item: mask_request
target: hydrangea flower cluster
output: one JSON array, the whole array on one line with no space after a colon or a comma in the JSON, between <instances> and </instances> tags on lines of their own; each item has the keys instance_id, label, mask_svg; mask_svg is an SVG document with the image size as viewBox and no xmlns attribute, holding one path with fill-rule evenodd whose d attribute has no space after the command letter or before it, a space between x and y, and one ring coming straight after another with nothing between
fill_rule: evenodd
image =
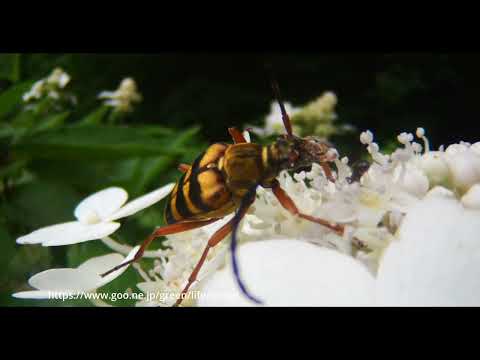
<instances>
[{"instance_id":1,"label":"hydrangea flower cluster","mask_svg":"<svg viewBox=\"0 0 480 360\"><path fill-rule=\"evenodd\" d=\"M351 125L340 125L335 123L338 117L335 110L338 100L336 94L329 90L314 100L301 107L295 107L289 102L284 103L285 108L291 119L293 131L295 134L302 137L312 135L325 139L332 135L354 129ZM249 126L253 132L261 136L279 135L284 133L284 128L278 103L272 101L270 112L266 117L264 127Z\"/></svg>"},{"instance_id":2,"label":"hydrangea flower cluster","mask_svg":"<svg viewBox=\"0 0 480 360\"><path fill-rule=\"evenodd\" d=\"M243 278L251 293L258 296L267 306L369 306L404 305L429 306L480 305L480 244L477 237L480 232L480 142L473 144L462 142L432 152L423 128L417 128L416 135L419 142L415 142L413 134L403 133L398 136L399 147L390 154L382 153L371 132L363 132L359 139L371 156L371 165L358 181L351 181L352 168L347 157L333 156L335 182L328 181L320 166L313 165L310 171L292 175L283 171L278 178L281 185L304 213L345 225L343 236L319 225L294 217L281 206L270 190L259 189L254 203L239 228L240 247L238 253ZM138 302L136 306L171 306L177 298L153 296L160 293L181 293L211 234L232 217L228 216L221 221L199 229L168 236L164 243L168 249L148 252L147 256L155 258L153 267L146 269L138 263L133 265L143 280L135 286L144 293L154 295ZM201 291L200 299L187 298L182 305L217 306L254 306L240 292L234 280L228 255L228 238L211 251L191 291ZM126 200L107 202L114 208L102 213L103 198L97 194L97 200L86 199L74 212L83 226L104 226L113 220L134 213L121 207ZM132 248L117 243L102 232L97 234L108 247L130 257ZM37 241L35 232L17 241L23 243L41 242L44 246L60 244L51 240ZM156 201L167 194L165 188L154 197ZM42 290L33 277L30 285Z\"/></svg>"},{"instance_id":3,"label":"hydrangea flower cluster","mask_svg":"<svg viewBox=\"0 0 480 360\"><path fill-rule=\"evenodd\" d=\"M132 112L134 103L138 103L142 101L142 96L139 92L136 82L131 78L124 78L121 82L118 88L114 91L103 91L99 93L98 98L100 99L104 99L104 105L114 108L117 112L121 113L125 113Z\"/></svg>"}]
</instances>

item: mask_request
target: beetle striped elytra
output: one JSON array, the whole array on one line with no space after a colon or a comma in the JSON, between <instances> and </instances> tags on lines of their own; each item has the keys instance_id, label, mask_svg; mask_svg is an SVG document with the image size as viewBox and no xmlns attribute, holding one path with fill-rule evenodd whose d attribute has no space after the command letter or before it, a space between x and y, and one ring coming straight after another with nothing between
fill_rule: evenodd
<instances>
[{"instance_id":1,"label":"beetle striped elytra","mask_svg":"<svg viewBox=\"0 0 480 360\"><path fill-rule=\"evenodd\" d=\"M258 186L271 189L281 205L293 215L329 228L331 230L343 235L344 227L329 221L302 213L288 195L280 186L276 178L282 170L297 170L316 163L320 165L328 179L335 182L330 169L329 162L334 160L330 147L312 137L301 138L293 135L291 122L281 99L278 84L273 80L272 87L280 107L286 134L279 136L275 142L265 146L247 142L242 133L235 128L228 128L234 144L214 143L195 159L192 165L180 164L178 169L183 173L170 194L164 213L166 225L155 230L143 243L133 259L117 266L102 275L103 276L141 258L148 245L157 237L181 232L205 226L221 219L235 211L233 218L213 234L206 246L185 287L175 305L179 305L196 278L208 254L209 250L225 238L228 234L232 232L231 251L233 268L238 285L244 294L253 301L260 302L248 292L240 277L235 255L236 241L236 232L238 225L255 199L256 190Z\"/></svg>"}]
</instances>

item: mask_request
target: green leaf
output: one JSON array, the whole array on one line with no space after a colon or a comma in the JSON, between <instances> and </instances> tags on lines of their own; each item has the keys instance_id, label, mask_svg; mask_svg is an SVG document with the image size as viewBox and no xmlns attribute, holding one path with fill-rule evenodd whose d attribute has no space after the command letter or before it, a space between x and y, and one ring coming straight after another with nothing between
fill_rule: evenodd
<instances>
[{"instance_id":1,"label":"green leaf","mask_svg":"<svg viewBox=\"0 0 480 360\"><path fill-rule=\"evenodd\" d=\"M5 167L1 167L0 170L0 179L3 179L7 177L13 176L17 174L27 165L28 161L27 159L21 159Z\"/></svg>"},{"instance_id":2,"label":"green leaf","mask_svg":"<svg viewBox=\"0 0 480 360\"><path fill-rule=\"evenodd\" d=\"M71 113L67 111L57 114L51 115L40 121L38 125L33 128L32 133L38 133L43 131L50 130L57 128L63 125L70 114Z\"/></svg>"},{"instance_id":3,"label":"green leaf","mask_svg":"<svg viewBox=\"0 0 480 360\"><path fill-rule=\"evenodd\" d=\"M86 261L93 257L101 256L114 252L99 240L94 240L86 242L75 244L68 246L67 250L66 261L67 266L73 268L77 267Z\"/></svg>"},{"instance_id":4,"label":"green leaf","mask_svg":"<svg viewBox=\"0 0 480 360\"><path fill-rule=\"evenodd\" d=\"M168 170L168 168L174 165L175 159L171 157L158 157L160 158L148 159L143 159L137 166L133 174L132 179L133 184L132 185L133 190L132 192L135 196L139 195L144 192L147 187L156 179L158 179L159 175L164 172Z\"/></svg>"},{"instance_id":5,"label":"green leaf","mask_svg":"<svg viewBox=\"0 0 480 360\"><path fill-rule=\"evenodd\" d=\"M105 106L102 106L92 112L84 118L77 123L77 126L94 125L99 125L101 124L103 119L109 111L109 107Z\"/></svg>"},{"instance_id":6,"label":"green leaf","mask_svg":"<svg viewBox=\"0 0 480 360\"><path fill-rule=\"evenodd\" d=\"M17 82L20 77L20 54L0 54L0 79L7 79L13 82Z\"/></svg>"},{"instance_id":7,"label":"green leaf","mask_svg":"<svg viewBox=\"0 0 480 360\"><path fill-rule=\"evenodd\" d=\"M9 232L4 224L0 223L0 273L5 274L8 267L11 261L15 251L15 241L9 233Z\"/></svg>"},{"instance_id":8,"label":"green leaf","mask_svg":"<svg viewBox=\"0 0 480 360\"><path fill-rule=\"evenodd\" d=\"M14 136L16 131L14 130L16 129L9 124L4 123L0 123L0 140L4 138L8 138Z\"/></svg>"},{"instance_id":9,"label":"green leaf","mask_svg":"<svg viewBox=\"0 0 480 360\"><path fill-rule=\"evenodd\" d=\"M74 208L80 200L78 194L67 184L51 181L37 181L18 186L13 193L9 202L11 209L9 214L7 214L9 222L23 226L23 231L27 232L41 227L72 220Z\"/></svg>"},{"instance_id":10,"label":"green leaf","mask_svg":"<svg viewBox=\"0 0 480 360\"><path fill-rule=\"evenodd\" d=\"M29 90L33 86L34 81L27 81L15 85L11 87L7 90L1 93L0 94L0 117L2 117L14 110L14 108L22 102L22 95Z\"/></svg>"},{"instance_id":11,"label":"green leaf","mask_svg":"<svg viewBox=\"0 0 480 360\"><path fill-rule=\"evenodd\" d=\"M169 136L174 134L175 132L176 131L170 128L156 125L143 125L141 129L142 133L146 135L159 136ZM192 130L194 133L198 132L198 128L193 127Z\"/></svg>"},{"instance_id":12,"label":"green leaf","mask_svg":"<svg viewBox=\"0 0 480 360\"><path fill-rule=\"evenodd\" d=\"M24 152L42 158L73 159L82 159L101 160L138 157L165 156L177 156L185 153L188 149L175 144L183 143L194 136L198 129L191 128L179 133L172 142L172 137L155 137L145 134L142 128L109 126L90 126L86 127L68 127L24 138L13 147L13 151Z\"/></svg>"}]
</instances>

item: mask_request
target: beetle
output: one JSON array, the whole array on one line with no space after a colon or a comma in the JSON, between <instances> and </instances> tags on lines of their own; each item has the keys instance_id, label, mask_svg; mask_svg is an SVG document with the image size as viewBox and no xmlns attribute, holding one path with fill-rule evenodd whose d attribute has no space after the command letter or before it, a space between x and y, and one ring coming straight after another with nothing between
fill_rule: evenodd
<instances>
[{"instance_id":1,"label":"beetle","mask_svg":"<svg viewBox=\"0 0 480 360\"><path fill-rule=\"evenodd\" d=\"M312 137L299 138L293 134L291 122L282 101L278 84L272 80L272 88L280 108L286 133L280 136L271 144L263 146L258 144L247 142L242 133L234 127L228 129L234 144L216 143L209 146L206 151L199 155L191 165L181 164L178 169L183 173L169 195L164 213L166 225L155 230L143 243L132 259L117 266L102 275L103 276L140 259L148 246L156 238L205 226L221 219L234 212L232 219L215 232L209 240L199 260L174 306L179 305L195 280L210 250L231 233L231 252L233 269L237 283L245 296L257 303L262 303L248 292L240 276L235 254L237 241L236 236L238 225L254 201L258 186L271 189L281 205L293 215L324 226L342 236L345 226L305 214L298 209L294 202L282 188L276 178L282 170L297 171L315 163L319 164L330 181L335 181L328 163L334 160L330 146Z\"/></svg>"}]
</instances>

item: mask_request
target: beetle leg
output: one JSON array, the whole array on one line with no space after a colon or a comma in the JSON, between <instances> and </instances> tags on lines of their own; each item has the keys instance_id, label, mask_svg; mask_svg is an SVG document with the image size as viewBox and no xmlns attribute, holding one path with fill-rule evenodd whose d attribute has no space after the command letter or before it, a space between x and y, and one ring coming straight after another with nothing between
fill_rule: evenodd
<instances>
[{"instance_id":1,"label":"beetle leg","mask_svg":"<svg viewBox=\"0 0 480 360\"><path fill-rule=\"evenodd\" d=\"M232 127L231 126L228 130L235 144L240 143L247 143L247 141L241 132L236 128Z\"/></svg>"},{"instance_id":2,"label":"beetle leg","mask_svg":"<svg viewBox=\"0 0 480 360\"><path fill-rule=\"evenodd\" d=\"M330 229L340 235L343 235L344 230L344 226L336 223L332 223L326 220L301 213L293 201L286 192L282 189L277 181L275 181L272 186L272 191L279 201L281 205L293 215L298 216L302 218L322 225Z\"/></svg>"},{"instance_id":3,"label":"beetle leg","mask_svg":"<svg viewBox=\"0 0 480 360\"><path fill-rule=\"evenodd\" d=\"M187 164L182 163L178 165L178 170L182 172L182 173L186 173L191 167L191 166Z\"/></svg>"},{"instance_id":4,"label":"beetle leg","mask_svg":"<svg viewBox=\"0 0 480 360\"><path fill-rule=\"evenodd\" d=\"M334 183L335 183L335 178L333 177L331 169L328 163L324 162L323 161L320 165L325 173L326 176L328 180Z\"/></svg>"},{"instance_id":5,"label":"beetle leg","mask_svg":"<svg viewBox=\"0 0 480 360\"><path fill-rule=\"evenodd\" d=\"M220 219L212 219L208 220L202 220L196 221L180 222L164 226L157 229L144 240L141 246L135 255L133 259L118 265L106 272L100 275L103 277L129 264L137 261L142 257L144 252L151 242L158 237L173 234L178 233L197 228L204 226L219 220Z\"/></svg>"},{"instance_id":6,"label":"beetle leg","mask_svg":"<svg viewBox=\"0 0 480 360\"><path fill-rule=\"evenodd\" d=\"M212 235L207 244L197 264L188 279L188 283L183 289L179 298L174 305L175 306L180 305L184 298L190 287L196 280L199 272L205 261L208 254L209 250L215 246L227 236L233 229L234 233L240 221L245 215L252 202L249 196L242 198L242 202L235 216ZM245 288L239 279L237 280L243 292ZM232 244L235 240L232 234ZM238 275L238 271L235 271L236 275ZM256 185L253 190L254 191L256 189ZM231 256L235 256L233 252ZM250 296L250 298L255 299Z\"/></svg>"},{"instance_id":7,"label":"beetle leg","mask_svg":"<svg viewBox=\"0 0 480 360\"><path fill-rule=\"evenodd\" d=\"M209 251L212 248L225 238L232 230L232 219L213 234L209 240L200 258L191 274L188 279L188 283L187 284L182 291L180 296L176 302L174 306L178 306L183 300L190 287L196 280L199 272L205 261Z\"/></svg>"}]
</instances>

